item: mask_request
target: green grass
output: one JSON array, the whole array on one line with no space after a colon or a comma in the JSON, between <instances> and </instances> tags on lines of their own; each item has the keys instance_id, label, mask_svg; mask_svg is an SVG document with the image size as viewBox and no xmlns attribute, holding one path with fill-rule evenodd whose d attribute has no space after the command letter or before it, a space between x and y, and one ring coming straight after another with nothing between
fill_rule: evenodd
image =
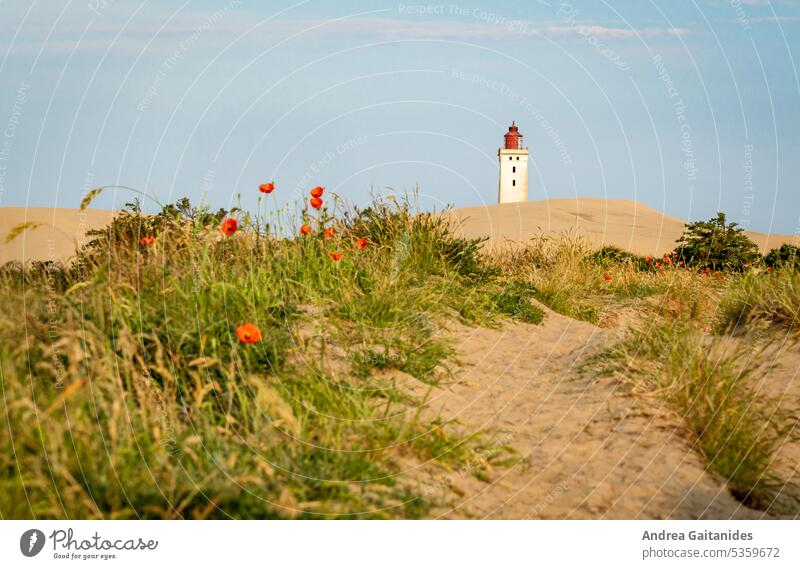
<instances>
[{"instance_id":1,"label":"green grass","mask_svg":"<svg viewBox=\"0 0 800 569\"><path fill-rule=\"evenodd\" d=\"M654 273L645 259L613 247L605 247L599 250L593 250L585 239L569 234L560 236L536 238L521 246L515 246L494 254L491 259L498 271L518 282L530 285L534 298L555 312L576 319L594 323L599 321L604 310L613 310L621 301L651 296L667 289L666 280Z\"/></svg>"},{"instance_id":2,"label":"green grass","mask_svg":"<svg viewBox=\"0 0 800 569\"><path fill-rule=\"evenodd\" d=\"M641 392L656 392L675 410L693 436L710 469L722 477L733 495L747 505L756 508L767 508L783 484L774 473L776 454L794 427L795 420L773 400L758 391L757 381L764 373L763 365L756 354L723 348L716 340L705 338L696 327L683 320L660 321L632 331L626 341L612 351L611 358L619 372Z\"/></svg>"},{"instance_id":3,"label":"green grass","mask_svg":"<svg viewBox=\"0 0 800 569\"><path fill-rule=\"evenodd\" d=\"M800 339L800 272L791 267L786 269L748 273L728 287L722 299L716 323L716 332L721 333L731 333L746 332L753 329L773 328L788 333L796 339Z\"/></svg>"},{"instance_id":4,"label":"green grass","mask_svg":"<svg viewBox=\"0 0 800 569\"><path fill-rule=\"evenodd\" d=\"M753 379L760 371L746 354L727 352L703 332L778 326L796 333L799 281L795 271L719 276L666 268L611 247L596 252L575 236L534 240L522 247L491 256L480 253L481 241L459 238L442 216L416 213L406 202L382 202L335 217L329 211L273 212L265 218L236 211L242 230L223 238L217 226L230 212L203 212L182 201L155 216L143 215L136 205L101 232L69 268L47 262L0 268L0 419L8 436L0 437L0 515L4 518L386 518L425 517L432 507L408 466L423 463L464 470L484 479L491 463L500 465L510 449L485 450L480 436L462 437L453 426L420 412L431 389L449 377L453 350L445 330L454 319L470 325L498 326L511 319L536 324L545 316L534 300L572 318L598 323L603 313L636 302L652 326L632 334L614 354L613 364L629 380L657 393L681 416L705 459L743 502L759 507L769 502L777 484L770 465L791 423L782 410L755 390ZM263 337L256 344L240 344L235 329L244 322L256 323ZM313 227L312 235L296 238L298 218ZM364 252L353 245L360 236L369 240ZM145 234L156 237L152 246L138 244ZM325 226L338 229L332 239L323 236ZM328 255L336 250L345 255L337 263Z\"/></svg>"},{"instance_id":5,"label":"green grass","mask_svg":"<svg viewBox=\"0 0 800 569\"><path fill-rule=\"evenodd\" d=\"M456 317L469 324L496 325L510 317L530 322L541 322L541 312L529 303L530 289L507 283L479 256L479 242L457 238L441 217L414 213L406 203L378 203L366 211L352 211L337 219L327 212L300 212L300 217L315 228L312 236L286 238L296 228L280 213L265 219L238 212L241 231L223 238L216 227L228 212L206 213L181 202L156 216L141 215L136 206L99 233L71 268L51 264L7 265L0 270L0 378L4 401L0 416L6 435L0 438L0 515L4 518L173 518L420 517L432 506L419 493L412 475L399 475L409 463L431 461L444 465L465 463L475 454L475 441L461 439L453 428L419 414L422 398L382 373L398 370L425 384L435 384L448 374L447 361L454 352L441 328ZM257 344L240 344L234 330L245 321L258 325L263 337ZM357 237L368 237L368 248L362 252L353 245ZM338 227L332 240L321 236L323 226ZM156 237L152 246L138 244L144 234ZM338 263L329 258L332 251L345 253Z\"/></svg>"}]
</instances>

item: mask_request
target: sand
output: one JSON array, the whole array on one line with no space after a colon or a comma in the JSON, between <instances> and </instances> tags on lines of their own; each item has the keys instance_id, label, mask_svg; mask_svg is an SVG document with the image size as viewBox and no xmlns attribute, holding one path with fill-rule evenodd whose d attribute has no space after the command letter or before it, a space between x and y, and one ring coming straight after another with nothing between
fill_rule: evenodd
<instances>
[{"instance_id":1,"label":"sand","mask_svg":"<svg viewBox=\"0 0 800 569\"><path fill-rule=\"evenodd\" d=\"M467 237L490 237L489 248L506 243L524 241L544 233L560 233L572 230L585 237L595 246L614 245L638 254L658 256L673 249L676 241L683 232L685 221L662 213L644 204L630 200L611 200L596 198L578 198L574 199L555 199L514 204L479 206L457 209L451 213L461 224L461 233ZM782 244L791 242L800 245L800 236L782 235L747 232L763 253Z\"/></svg>"},{"instance_id":2,"label":"sand","mask_svg":"<svg viewBox=\"0 0 800 569\"><path fill-rule=\"evenodd\" d=\"M0 209L0 265L10 261L54 260L64 262L74 255L76 250L85 240L85 231L105 227L113 218L115 211L92 209L83 210L62 208L40 208L6 207ZM34 229L28 229L7 244L6 237L15 226L25 222L42 224Z\"/></svg>"},{"instance_id":3,"label":"sand","mask_svg":"<svg viewBox=\"0 0 800 569\"><path fill-rule=\"evenodd\" d=\"M590 358L618 340L623 329L605 329L564 317L543 307L547 314L543 325L511 324L501 329L456 327L450 331L461 362L453 383L434 392L427 412L455 423L464 436L482 432L489 449L508 444L518 451L519 464L494 470L488 482L478 480L468 468L429 475L422 487L449 488L449 506L435 513L440 518L531 519L769 519L783 515L751 509L735 500L720 477L707 469L705 459L691 446L691 439L680 417L659 398L635 395L617 379L583 367ZM784 390L787 383L787 373L798 374L790 357L782 368L766 374ZM781 499L789 502L788 512L798 511L789 487ZM795 453L785 463L797 465ZM781 359L792 355L781 349ZM784 452L797 452L787 444Z\"/></svg>"}]
</instances>

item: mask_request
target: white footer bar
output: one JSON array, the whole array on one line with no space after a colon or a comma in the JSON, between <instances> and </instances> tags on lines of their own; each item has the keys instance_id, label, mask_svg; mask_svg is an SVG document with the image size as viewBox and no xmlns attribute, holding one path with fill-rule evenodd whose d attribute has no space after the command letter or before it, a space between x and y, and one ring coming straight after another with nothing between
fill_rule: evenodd
<instances>
[{"instance_id":1,"label":"white footer bar","mask_svg":"<svg viewBox=\"0 0 800 569\"><path fill-rule=\"evenodd\" d=\"M511 567L663 567L688 564L699 567L800 567L800 521L601 521L174 521L0 521L0 567L97 566L120 568L162 567L171 564L202 563L201 567L255 562L264 567L367 568L408 568L448 567L489 569Z\"/></svg>"}]
</instances>

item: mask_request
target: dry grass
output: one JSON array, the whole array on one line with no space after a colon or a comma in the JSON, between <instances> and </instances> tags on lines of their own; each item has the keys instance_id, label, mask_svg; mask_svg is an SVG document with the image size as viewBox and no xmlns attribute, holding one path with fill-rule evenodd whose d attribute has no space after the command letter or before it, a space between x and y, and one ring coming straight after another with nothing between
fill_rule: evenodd
<instances>
[{"instance_id":1,"label":"dry grass","mask_svg":"<svg viewBox=\"0 0 800 569\"><path fill-rule=\"evenodd\" d=\"M617 250L607 255L592 249L586 239L573 233L535 238L522 245L515 245L493 252L492 261L502 273L531 284L536 288L536 298L554 311L576 319L597 323L604 310L613 309L619 305L614 301L650 296L666 288L663 277L655 272L641 270L644 260L629 254L616 255Z\"/></svg>"}]
</instances>

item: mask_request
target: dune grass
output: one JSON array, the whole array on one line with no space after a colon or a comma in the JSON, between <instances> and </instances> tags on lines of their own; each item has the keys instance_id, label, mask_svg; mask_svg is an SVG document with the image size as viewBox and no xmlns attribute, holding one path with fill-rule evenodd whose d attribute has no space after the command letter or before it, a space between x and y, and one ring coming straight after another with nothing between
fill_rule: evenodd
<instances>
[{"instance_id":1,"label":"dune grass","mask_svg":"<svg viewBox=\"0 0 800 569\"><path fill-rule=\"evenodd\" d=\"M573 234L564 234L556 236L544 236L533 239L523 245L518 245L494 252L492 258L499 271L527 283L535 289L535 298L554 311L575 319L596 323L607 306L616 301L650 296L664 290L667 285L657 272L646 269L648 262L641 258L613 247L594 250L584 238Z\"/></svg>"},{"instance_id":2,"label":"dune grass","mask_svg":"<svg viewBox=\"0 0 800 569\"><path fill-rule=\"evenodd\" d=\"M763 330L771 328L787 333L796 340L800 339L800 273L794 265L786 269L752 272L745 275L729 287L722 299L716 323L716 332L721 333L744 333L754 330Z\"/></svg>"},{"instance_id":3,"label":"dune grass","mask_svg":"<svg viewBox=\"0 0 800 569\"><path fill-rule=\"evenodd\" d=\"M237 212L239 232L223 237L218 225L229 212L206 213L183 202L147 217L134 206L94 238L70 268L44 262L26 267L10 264L0 270L0 384L3 394L0 420L8 436L0 437L0 515L5 518L217 518L420 517L430 508L415 478L414 465L464 463L474 454L473 442L421 412L427 387L447 376L447 358L453 353L443 329L455 318L471 324L497 325L508 317L540 322L542 315L530 302L531 290L505 282L478 257L479 242L457 239L442 218L413 212L408 203L382 203L335 218L326 210L300 212L299 217L312 231L303 236L289 223L276 233L274 221ZM260 339L244 344L236 330L246 322L257 327Z\"/></svg>"},{"instance_id":4,"label":"dune grass","mask_svg":"<svg viewBox=\"0 0 800 569\"><path fill-rule=\"evenodd\" d=\"M748 506L765 509L784 483L774 474L776 454L795 427L795 420L778 403L758 390L758 381L765 371L766 363L756 354L724 347L717 339L704 337L698 327L682 320L660 322L632 330L627 339L613 350L621 372L638 392L651 394L663 400L675 410L693 436L698 450L704 456L709 468L722 477L733 495Z\"/></svg>"},{"instance_id":5,"label":"dune grass","mask_svg":"<svg viewBox=\"0 0 800 569\"><path fill-rule=\"evenodd\" d=\"M764 350L764 346L728 343L710 333L726 331L733 320L749 331L756 321L762 325L794 327L798 305L796 271L737 273L687 269L669 254L659 259L642 258L609 246L593 252L583 240L568 236L534 240L525 246L502 252L497 261L501 269L533 284L536 298L558 313L595 323L603 312L634 306L639 315L620 343L586 365L600 364L605 372L616 371L636 392L650 394L679 415L710 469L723 478L733 495L751 507L767 508L782 482L775 474L776 454L796 426L791 414L758 389L758 381L767 370L764 357L753 351Z\"/></svg>"},{"instance_id":6,"label":"dune grass","mask_svg":"<svg viewBox=\"0 0 800 569\"><path fill-rule=\"evenodd\" d=\"M433 505L415 475L419 465L447 468L483 463L480 442L422 411L428 391L448 377L452 350L445 330L454 319L471 325L498 326L509 318L536 324L544 318L533 298L565 316L593 322L623 306L635 306L644 319L608 356L613 365L637 390L660 397L682 418L710 468L722 477L739 500L759 508L769 503L777 481L771 470L778 447L793 426L782 409L758 392L754 378L762 371L751 354L726 348L708 333L776 326L796 332L798 277L793 271L720 274L686 270L671 259L644 259L611 247L596 251L575 235L536 239L520 247L483 255L480 241L459 238L443 216L417 213L408 202L381 202L336 216L326 209L264 215L195 209L184 200L154 216L143 215L136 204L93 239L70 267L46 263L0 268L0 418L9 436L0 437L0 515L4 518L239 518L424 517ZM236 329L247 322L257 327L260 339L243 344ZM219 225L234 214L240 230L227 237L220 234ZM483 480L481 468L469 470Z\"/></svg>"}]
</instances>

